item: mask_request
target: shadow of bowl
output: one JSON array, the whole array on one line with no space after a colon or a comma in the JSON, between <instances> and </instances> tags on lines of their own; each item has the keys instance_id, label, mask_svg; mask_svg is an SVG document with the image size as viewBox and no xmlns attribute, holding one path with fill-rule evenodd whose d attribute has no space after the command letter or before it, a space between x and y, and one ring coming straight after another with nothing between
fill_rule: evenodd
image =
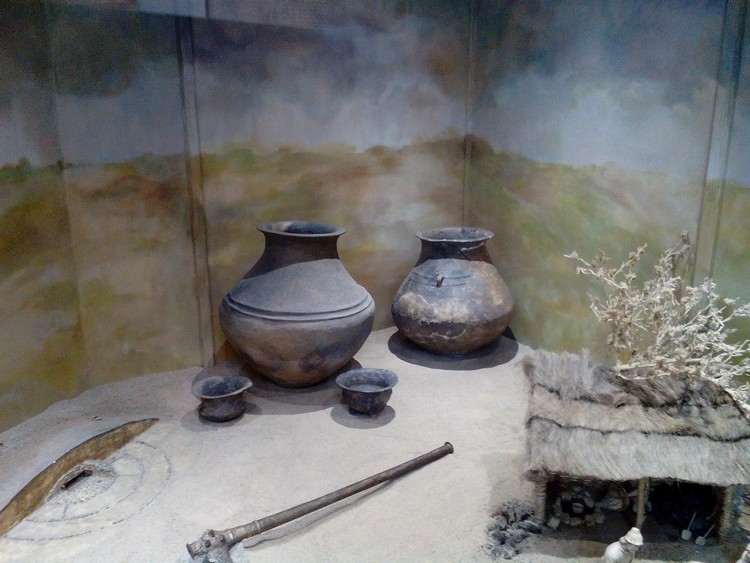
<instances>
[{"instance_id":1,"label":"shadow of bowl","mask_svg":"<svg viewBox=\"0 0 750 563\"><path fill-rule=\"evenodd\" d=\"M357 412L352 410L344 403L340 403L332 408L330 415L333 421L348 428L359 429L372 429L381 427L390 423L396 417L396 412L390 405L386 405L379 413L373 414L366 414Z\"/></svg>"}]
</instances>

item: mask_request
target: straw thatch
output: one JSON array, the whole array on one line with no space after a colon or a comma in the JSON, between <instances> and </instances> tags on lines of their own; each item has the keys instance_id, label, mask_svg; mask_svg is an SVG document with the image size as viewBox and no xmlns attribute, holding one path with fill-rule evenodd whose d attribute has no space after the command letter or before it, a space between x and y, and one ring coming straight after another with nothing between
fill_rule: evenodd
<instances>
[{"instance_id":1,"label":"straw thatch","mask_svg":"<svg viewBox=\"0 0 750 563\"><path fill-rule=\"evenodd\" d=\"M712 383L678 378L627 380L618 377L604 366L590 366L589 357L540 351L525 360L524 367L531 384L531 396L527 418L528 432L528 470L531 476L545 479L552 475L602 480L621 481L644 478L680 480L717 486L750 484L750 421L743 408L721 387Z\"/></svg>"}]
</instances>

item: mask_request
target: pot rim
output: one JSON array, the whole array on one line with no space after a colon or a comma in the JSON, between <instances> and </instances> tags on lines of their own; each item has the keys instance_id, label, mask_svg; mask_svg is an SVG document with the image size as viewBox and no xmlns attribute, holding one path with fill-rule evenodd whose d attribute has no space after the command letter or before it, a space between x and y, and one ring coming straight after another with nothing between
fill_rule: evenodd
<instances>
[{"instance_id":1,"label":"pot rim","mask_svg":"<svg viewBox=\"0 0 750 563\"><path fill-rule=\"evenodd\" d=\"M466 243L474 243L487 241L494 237L494 233L484 228L462 226L460 227L445 227L435 228L418 231L416 235L420 240L427 242Z\"/></svg>"},{"instance_id":2,"label":"pot rim","mask_svg":"<svg viewBox=\"0 0 750 563\"><path fill-rule=\"evenodd\" d=\"M253 386L252 381L247 377L240 375L214 375L202 379L196 382L192 388L192 393L198 398L204 401L210 401L228 398L240 394L249 389ZM232 391L219 395L208 395L203 388L207 383L229 383L229 382L237 384L237 388Z\"/></svg>"},{"instance_id":3,"label":"pot rim","mask_svg":"<svg viewBox=\"0 0 750 563\"><path fill-rule=\"evenodd\" d=\"M352 369L340 374L336 378L336 384L343 389L363 394L375 394L382 393L393 388L398 382L398 376L393 371L381 368L367 368L364 367ZM367 383L380 386L378 390L365 391L357 390L353 385Z\"/></svg>"},{"instance_id":4,"label":"pot rim","mask_svg":"<svg viewBox=\"0 0 750 563\"><path fill-rule=\"evenodd\" d=\"M332 224L311 221L297 220L287 220L283 221L270 222L261 224L257 228L260 232L292 237L309 238L320 238L325 237L340 236L346 232L345 229Z\"/></svg>"}]
</instances>

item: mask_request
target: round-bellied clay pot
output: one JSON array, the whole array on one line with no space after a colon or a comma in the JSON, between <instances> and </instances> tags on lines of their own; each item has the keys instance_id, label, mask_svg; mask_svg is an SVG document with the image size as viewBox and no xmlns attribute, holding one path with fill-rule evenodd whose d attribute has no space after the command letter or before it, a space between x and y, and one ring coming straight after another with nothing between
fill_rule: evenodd
<instances>
[{"instance_id":1,"label":"round-bellied clay pot","mask_svg":"<svg viewBox=\"0 0 750 563\"><path fill-rule=\"evenodd\" d=\"M416 233L423 243L418 261L400 287L392 303L392 314L394 322L403 335L425 349L438 354L460 355L473 351L495 340L508 327L514 308L513 299L504 281L491 261L485 243L494 236L489 230L471 227L445 227Z\"/></svg>"},{"instance_id":2,"label":"round-bellied clay pot","mask_svg":"<svg viewBox=\"0 0 750 563\"><path fill-rule=\"evenodd\" d=\"M337 250L337 239L346 231L333 225L301 221L286 221L264 224L257 228L265 235L264 253L243 279L224 296L219 311L220 324L229 342L256 370L276 384L289 387L309 386L322 381L347 363L361 347L372 329L375 307L371 295L353 280L340 261Z\"/></svg>"}]
</instances>

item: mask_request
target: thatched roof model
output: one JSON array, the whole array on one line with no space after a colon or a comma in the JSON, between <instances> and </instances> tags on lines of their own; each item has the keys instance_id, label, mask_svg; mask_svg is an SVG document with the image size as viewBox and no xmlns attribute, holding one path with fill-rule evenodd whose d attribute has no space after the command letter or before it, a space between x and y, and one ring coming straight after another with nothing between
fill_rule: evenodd
<instances>
[{"instance_id":1,"label":"thatched roof model","mask_svg":"<svg viewBox=\"0 0 750 563\"><path fill-rule=\"evenodd\" d=\"M668 380L641 379L629 380L618 377L605 367L591 365L586 354L580 356L539 351L525 360L524 367L531 384L531 395L527 417L528 435L528 452L527 469L532 477L546 478L552 475L601 480L622 481L645 478L678 480L718 486L750 484L750 420L746 412L725 389L710 382L675 378Z\"/></svg>"}]
</instances>

